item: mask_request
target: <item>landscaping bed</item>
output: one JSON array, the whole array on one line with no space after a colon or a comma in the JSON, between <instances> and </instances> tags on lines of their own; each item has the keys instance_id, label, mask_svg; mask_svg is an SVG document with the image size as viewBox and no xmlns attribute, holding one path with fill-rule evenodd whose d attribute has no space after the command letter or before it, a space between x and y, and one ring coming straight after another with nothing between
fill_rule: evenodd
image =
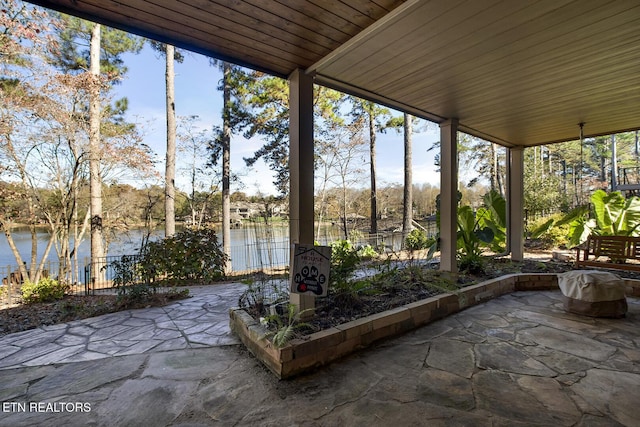
<instances>
[{"instance_id":1,"label":"landscaping bed","mask_svg":"<svg viewBox=\"0 0 640 427\"><path fill-rule=\"evenodd\" d=\"M515 263L508 260L493 259L482 274L474 275L470 274L456 275L425 269L419 278L417 272L412 282L412 274L387 275L385 292L368 293L364 287L357 293L337 294L317 299L316 314L312 319L304 320L302 327L291 329L296 331L285 343L275 343L274 337L283 326L287 326L286 314L277 322L269 322L253 308L230 310L230 327L240 338L248 349L279 378L285 379L329 363L334 360L366 347L377 341L403 333L466 308L510 292L557 289L557 274L573 269L573 263L529 260ZM640 281L627 281L627 296L640 296ZM638 279L636 274L620 274L625 278ZM423 286L428 279L440 286ZM442 283L454 286L447 289Z\"/></svg>"},{"instance_id":2,"label":"landscaping bed","mask_svg":"<svg viewBox=\"0 0 640 427\"><path fill-rule=\"evenodd\" d=\"M36 328L41 326L52 325L101 315L124 310L131 309L165 305L177 298L187 297L186 293L174 292L176 293L159 293L143 299L122 298L115 295L66 295L62 299L52 302L45 302L29 304L20 304L0 309L0 336Z\"/></svg>"}]
</instances>

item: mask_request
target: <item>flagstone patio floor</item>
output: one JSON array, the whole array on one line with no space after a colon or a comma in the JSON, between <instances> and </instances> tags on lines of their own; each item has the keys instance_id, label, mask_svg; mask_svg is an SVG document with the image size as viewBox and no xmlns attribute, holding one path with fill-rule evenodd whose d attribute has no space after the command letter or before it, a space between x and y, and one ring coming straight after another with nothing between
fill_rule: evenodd
<instances>
[{"instance_id":1,"label":"flagstone patio floor","mask_svg":"<svg viewBox=\"0 0 640 427\"><path fill-rule=\"evenodd\" d=\"M446 426L640 426L640 298L628 298L629 311L623 319L588 318L563 311L560 291L517 292L499 297L370 348L311 373L281 382L255 360L229 331L228 309L235 305L245 285L229 284L191 288L192 297L163 307L126 311L0 337L0 426L121 426L295 425L308 426L398 426L421 425Z\"/></svg>"}]
</instances>

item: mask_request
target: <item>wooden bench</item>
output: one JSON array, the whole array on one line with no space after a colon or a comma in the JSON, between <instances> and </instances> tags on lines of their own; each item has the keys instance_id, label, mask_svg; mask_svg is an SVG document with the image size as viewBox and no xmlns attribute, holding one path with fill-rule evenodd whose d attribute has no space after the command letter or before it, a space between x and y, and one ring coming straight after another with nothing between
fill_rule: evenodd
<instances>
[{"instance_id":1,"label":"wooden bench","mask_svg":"<svg viewBox=\"0 0 640 427\"><path fill-rule=\"evenodd\" d=\"M584 266L623 270L640 271L640 237L622 236L604 236L590 235L585 244L577 248L576 261L575 266Z\"/></svg>"}]
</instances>

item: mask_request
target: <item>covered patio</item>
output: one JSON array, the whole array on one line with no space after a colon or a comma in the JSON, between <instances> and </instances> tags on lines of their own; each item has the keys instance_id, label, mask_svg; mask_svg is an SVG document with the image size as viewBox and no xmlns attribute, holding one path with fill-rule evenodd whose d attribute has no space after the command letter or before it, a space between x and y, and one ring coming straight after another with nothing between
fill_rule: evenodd
<instances>
[{"instance_id":1,"label":"covered patio","mask_svg":"<svg viewBox=\"0 0 640 427\"><path fill-rule=\"evenodd\" d=\"M565 313L559 291L516 292L487 301L290 381L276 381L227 329L229 302L241 291L236 284L209 287L184 310L178 305L105 316L1 337L0 395L4 404L0 424L15 425L364 425L567 425L638 425L640 374L640 301L631 297L626 319L597 319ZM441 129L442 270L455 271L456 193L458 174L456 143L459 130L508 148L509 246L513 260L523 259L522 177L525 147L577 139L581 122L586 137L640 129L640 3L633 0L601 1L566 0L540 1L457 0L227 1L179 0L31 0L36 4L67 12L181 47L288 78L291 84L291 242L313 243L313 83L322 84L375 101L438 123ZM88 402L91 411L21 411L17 403ZM213 329L223 337L209 342L183 332L186 327Z\"/></svg>"},{"instance_id":2,"label":"covered patio","mask_svg":"<svg viewBox=\"0 0 640 427\"><path fill-rule=\"evenodd\" d=\"M528 147L578 139L582 128L584 138L640 129L640 48L640 4L635 0L600 1L564 0L559 1L441 0L361 0L280 2L255 0L239 2L188 0L140 0L122 1L82 0L31 0L36 4L82 17L180 47L283 77L290 80L290 242L312 244L314 219L313 146L313 84L324 85L398 109L441 125L441 270L456 270L456 201L458 177L457 140L460 131L507 147L508 250L515 261L523 258L523 149Z\"/></svg>"}]
</instances>

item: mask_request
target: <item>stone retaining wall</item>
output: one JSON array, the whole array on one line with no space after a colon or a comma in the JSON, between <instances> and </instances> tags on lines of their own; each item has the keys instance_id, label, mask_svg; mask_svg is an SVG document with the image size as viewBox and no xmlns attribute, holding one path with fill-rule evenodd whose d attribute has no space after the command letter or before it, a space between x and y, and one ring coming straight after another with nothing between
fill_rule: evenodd
<instances>
[{"instance_id":1,"label":"stone retaining wall","mask_svg":"<svg viewBox=\"0 0 640 427\"><path fill-rule=\"evenodd\" d=\"M514 291L552 290L558 288L557 275L552 273L544 274L525 274L508 275L463 288L458 293L446 293L397 308L356 320L291 341L284 348L275 348L266 336L268 331L247 313L243 310L235 308L230 310L230 326L232 331L238 335L249 351L274 373L279 379L286 379L306 371L329 363L368 346L377 341L398 335L460 311L466 308ZM640 281L627 279L625 282L627 286L627 296L640 297Z\"/></svg>"}]
</instances>

